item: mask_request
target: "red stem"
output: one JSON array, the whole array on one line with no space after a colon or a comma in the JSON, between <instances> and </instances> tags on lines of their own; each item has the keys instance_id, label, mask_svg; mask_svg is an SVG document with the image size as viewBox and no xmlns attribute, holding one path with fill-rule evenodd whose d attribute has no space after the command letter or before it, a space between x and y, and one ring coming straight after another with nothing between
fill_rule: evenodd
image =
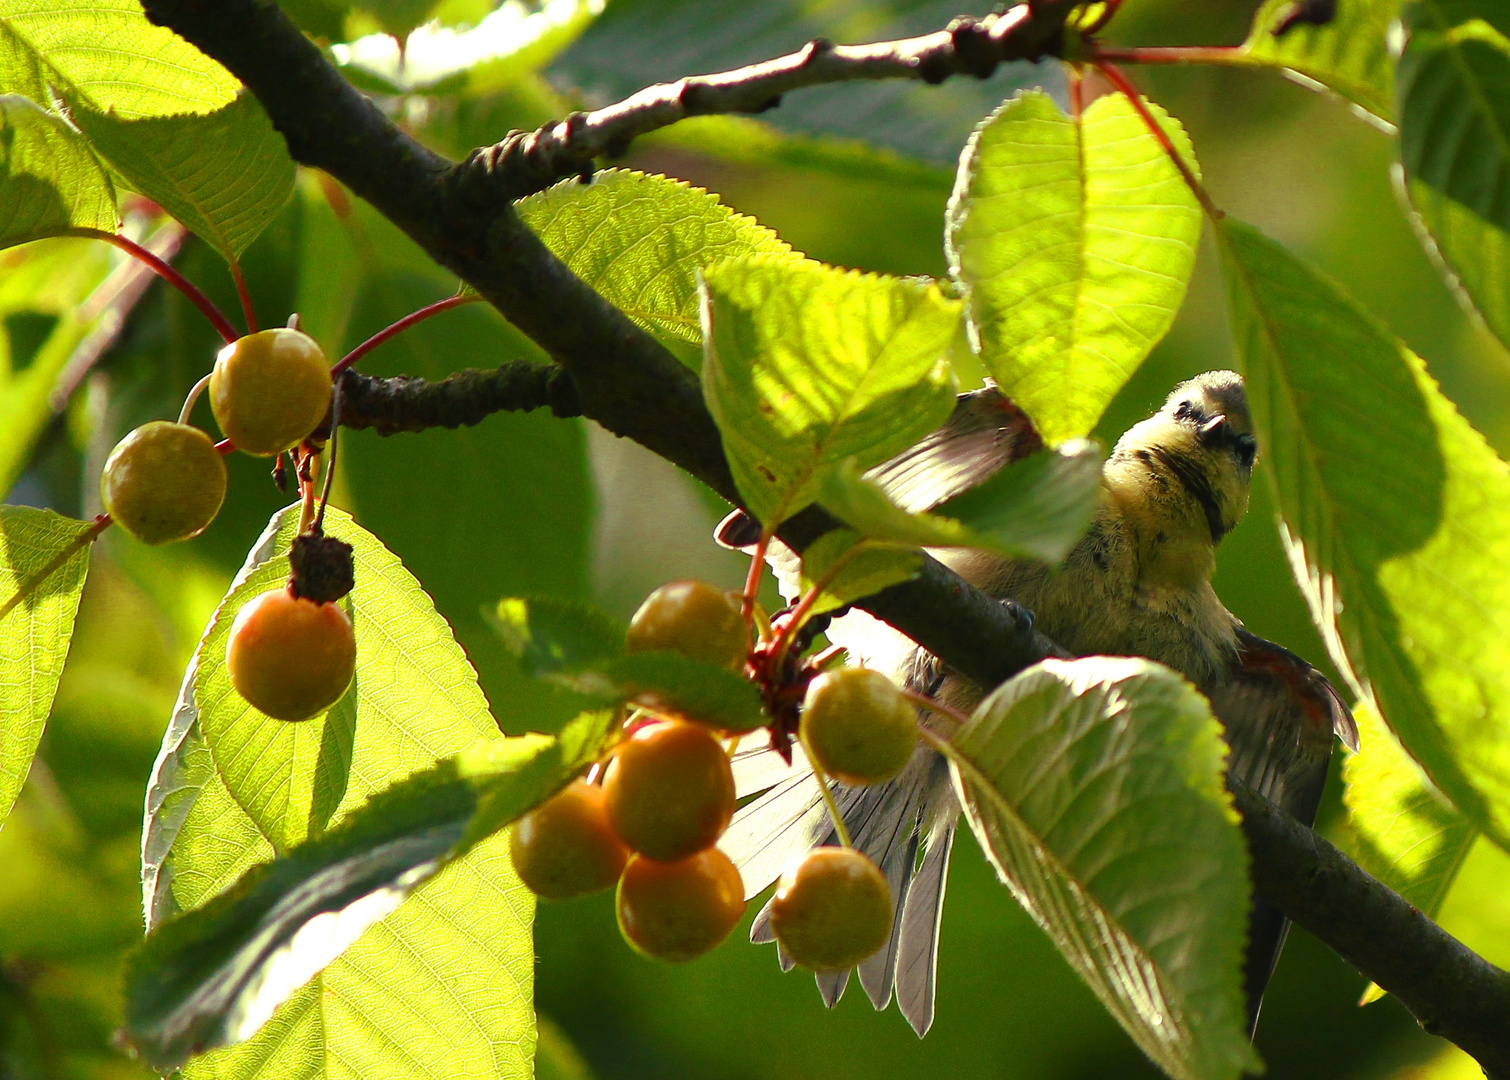
<instances>
[{"instance_id":1,"label":"red stem","mask_svg":"<svg viewBox=\"0 0 1510 1080\"><path fill-rule=\"evenodd\" d=\"M1159 142L1209 217L1214 221L1219 220L1225 216L1224 212L1217 208L1194 172L1184 160L1166 133L1148 109L1137 89L1120 69L1111 63L1097 58L1095 65L1129 101L1152 133Z\"/></svg>"},{"instance_id":2,"label":"red stem","mask_svg":"<svg viewBox=\"0 0 1510 1080\"><path fill-rule=\"evenodd\" d=\"M1121 49L1109 48L1093 45L1088 59L1096 63L1103 61L1154 64L1174 64L1197 63L1220 64L1245 64L1251 62L1245 48L1238 46L1138 47Z\"/></svg>"},{"instance_id":3,"label":"red stem","mask_svg":"<svg viewBox=\"0 0 1510 1080\"><path fill-rule=\"evenodd\" d=\"M741 613L748 627L753 620L755 604L757 600L760 582L764 566L764 558L771 536L764 528L752 553L751 562L743 592Z\"/></svg>"},{"instance_id":4,"label":"red stem","mask_svg":"<svg viewBox=\"0 0 1510 1080\"><path fill-rule=\"evenodd\" d=\"M229 259L228 264L235 284L247 325L247 333L252 334L258 332L258 327L254 309L240 264L235 259Z\"/></svg>"},{"instance_id":5,"label":"red stem","mask_svg":"<svg viewBox=\"0 0 1510 1080\"><path fill-rule=\"evenodd\" d=\"M461 305L482 300L481 295L467 294L449 297L420 309L386 327L356 347L331 368L332 377L338 375L374 349L399 333L434 315Z\"/></svg>"},{"instance_id":6,"label":"red stem","mask_svg":"<svg viewBox=\"0 0 1510 1080\"><path fill-rule=\"evenodd\" d=\"M224 314L195 286L169 264L142 246L121 235L86 227L76 227L58 231L57 236L73 236L98 240L111 244L137 258L176 288L201 311L227 344L234 343L240 336Z\"/></svg>"}]
</instances>

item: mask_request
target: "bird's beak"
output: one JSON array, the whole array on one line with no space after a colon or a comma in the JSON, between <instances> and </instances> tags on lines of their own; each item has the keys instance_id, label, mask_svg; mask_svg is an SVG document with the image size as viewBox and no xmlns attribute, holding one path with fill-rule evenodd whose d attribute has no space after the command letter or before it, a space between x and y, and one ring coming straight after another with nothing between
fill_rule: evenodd
<instances>
[{"instance_id":1,"label":"bird's beak","mask_svg":"<svg viewBox=\"0 0 1510 1080\"><path fill-rule=\"evenodd\" d=\"M1226 426L1228 422L1227 418L1223 413L1213 417L1199 427L1198 432L1204 441L1218 435Z\"/></svg>"}]
</instances>

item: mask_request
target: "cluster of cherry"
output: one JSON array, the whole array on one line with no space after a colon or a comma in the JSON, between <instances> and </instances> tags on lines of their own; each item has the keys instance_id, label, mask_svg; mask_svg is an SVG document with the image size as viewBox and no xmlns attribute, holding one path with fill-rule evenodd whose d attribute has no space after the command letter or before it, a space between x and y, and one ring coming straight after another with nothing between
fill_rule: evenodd
<instances>
[{"instance_id":1,"label":"cluster of cherry","mask_svg":"<svg viewBox=\"0 0 1510 1080\"><path fill-rule=\"evenodd\" d=\"M146 544L196 537L212 522L226 496L227 472L221 456L235 449L270 458L294 451L305 502L290 584L256 596L240 609L228 637L226 663L233 686L246 701L272 718L294 722L321 715L344 694L354 677L356 650L351 620L336 601L350 589L350 548L343 547L347 571L329 588L313 587L301 568L300 551L321 550L320 518L312 515L316 448L309 441L331 408L333 382L327 359L317 343L295 328L281 328L244 335L221 350L212 371L190 394L177 423L156 420L134 429L113 449L102 476L102 501L111 519ZM700 956L725 938L745 911L744 887L735 864L715 846L734 815L737 797L730 759L740 736L689 717L638 708L626 719L625 736L598 766L516 823L510 835L513 860L524 883L542 898L567 899L617 884L617 919L627 940L646 955L682 962ZM771 928L791 959L816 970L847 969L879 950L889 937L894 916L888 883L872 861L851 847L827 786L830 779L857 786L891 779L910 761L917 739L915 708L885 676L859 667L820 671L809 664L796 688L802 699L797 734L822 785L842 846L813 848L787 866L771 906ZM740 596L689 580L666 585L647 598L629 625L626 646L630 652L671 651L740 672L760 684L782 665L795 625L752 645L752 623ZM223 442L186 423L198 394L207 386Z\"/></svg>"},{"instance_id":2,"label":"cluster of cherry","mask_svg":"<svg viewBox=\"0 0 1510 1080\"><path fill-rule=\"evenodd\" d=\"M737 797L729 758L739 738L688 717L667 718L643 711L627 725L632 734L612 750L606 762L515 823L510 837L513 862L524 883L540 897L560 901L616 885L617 917L624 938L644 954L672 961L690 961L726 938L745 910L744 889L737 868L715 845L733 816ZM875 863L846 843L840 847L813 847L786 867L771 906L771 928L793 961L818 971L847 969L879 950L890 936L894 910L887 882ZM807 687L798 735L818 776L860 786L892 778L909 762L917 742L915 709L884 675L862 668L843 668L818 675ZM750 650L750 630L738 597L701 582L683 581L663 586L648 597L629 624L628 651L668 650L732 668L743 668Z\"/></svg>"},{"instance_id":3,"label":"cluster of cherry","mask_svg":"<svg viewBox=\"0 0 1510 1080\"><path fill-rule=\"evenodd\" d=\"M293 328L276 328L243 336L220 350L212 371L189 395L178 422L152 421L133 430L115 446L104 467L101 484L104 508L114 522L144 543L159 544L198 536L213 521L227 494L227 472L222 456L235 448L257 456L276 457L302 445L325 419L331 403L333 381L325 353L311 337ZM286 721L305 720L323 713L344 694L354 675L356 650L352 623L333 595L312 594L291 585L261 594L241 607L228 638L226 661L233 685L243 698L269 716ZM208 386L213 415L227 438L219 444L187 420L199 392ZM312 494L312 480L301 475L301 482Z\"/></svg>"}]
</instances>

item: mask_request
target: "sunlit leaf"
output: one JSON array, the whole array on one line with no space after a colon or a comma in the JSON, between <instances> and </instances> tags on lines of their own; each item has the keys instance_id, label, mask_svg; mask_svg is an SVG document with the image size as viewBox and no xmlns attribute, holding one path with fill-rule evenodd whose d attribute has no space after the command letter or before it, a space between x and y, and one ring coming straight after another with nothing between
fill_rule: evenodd
<instances>
[{"instance_id":1,"label":"sunlit leaf","mask_svg":"<svg viewBox=\"0 0 1510 1080\"><path fill-rule=\"evenodd\" d=\"M114 232L118 223L113 185L85 142L60 119L19 95L0 95L0 249L73 227L85 227Z\"/></svg>"},{"instance_id":2,"label":"sunlit leaf","mask_svg":"<svg viewBox=\"0 0 1510 1080\"><path fill-rule=\"evenodd\" d=\"M290 725L252 710L229 685L223 659L227 629L243 603L287 578L287 551L300 516L296 506L276 515L223 602L195 655L149 787L144 841L144 901L151 924L208 902L255 865L328 835L372 795L485 737L502 742L467 661L418 584L378 541L332 507L326 514L326 531L355 545L356 586L348 598L357 638L358 664L354 688L324 717ZM345 921L334 917L313 925L266 994L240 1000L257 1012L224 1015L237 1037L250 1040L189 1062L185 1076L240 1075L246 1070L321 1075L337 1061L362 1074L408 1071L417 1060L455 1075L526 1077L530 1070L532 948L529 934L532 900L511 872L505 848L495 836L451 864L412 902L401 906L351 944L351 937L402 898L380 888ZM198 1002L181 1019L192 1026L215 1009ZM251 1034L268 1006L279 1002L273 1020ZM166 985L178 976L169 968L154 975ZM393 849L372 859L405 861ZM177 1037L164 1029L163 1047Z\"/></svg>"},{"instance_id":3,"label":"sunlit leaf","mask_svg":"<svg viewBox=\"0 0 1510 1080\"><path fill-rule=\"evenodd\" d=\"M46 511L23 507L0 506L0 825L9 812L27 776L52 703L67 655L89 559L88 538L93 526Z\"/></svg>"},{"instance_id":4,"label":"sunlit leaf","mask_svg":"<svg viewBox=\"0 0 1510 1080\"><path fill-rule=\"evenodd\" d=\"M16 0L0 18L0 90L25 95L45 107L60 98L89 142L132 187L159 203L231 260L240 255L287 199L295 172L284 141L275 131L259 103L226 70L167 29L150 24L136 0Z\"/></svg>"},{"instance_id":5,"label":"sunlit leaf","mask_svg":"<svg viewBox=\"0 0 1510 1080\"><path fill-rule=\"evenodd\" d=\"M1097 657L1073 661L1045 661L1004 684L985 700L955 739L950 765L970 824L1002 879L1140 1048L1175 1080L1236 1077L1259 1064L1245 1033L1241 971L1248 904L1247 855L1223 782L1227 746L1205 700L1177 674L1143 659Z\"/></svg>"},{"instance_id":6,"label":"sunlit leaf","mask_svg":"<svg viewBox=\"0 0 1510 1080\"><path fill-rule=\"evenodd\" d=\"M858 470L848 463L827 476L819 497L825 508L869 537L929 547L971 547L994 551L1007 556L1058 563L1085 532L1096 509L1101 488L1101 451L1097 444L1081 439L1062 444L1057 450L1037 453L1004 469L978 487L943 504L938 513L908 513L890 501L876 484L860 476Z\"/></svg>"},{"instance_id":7,"label":"sunlit leaf","mask_svg":"<svg viewBox=\"0 0 1510 1080\"><path fill-rule=\"evenodd\" d=\"M1398 71L1400 183L1426 234L1427 246L1442 259L1454 283L1502 342L1510 343L1510 36L1510 22L1501 5L1469 2L1448 4L1435 0L1417 0L1406 7L1407 38Z\"/></svg>"},{"instance_id":8,"label":"sunlit leaf","mask_svg":"<svg viewBox=\"0 0 1510 1080\"><path fill-rule=\"evenodd\" d=\"M922 553L906 547L871 542L854 530L836 529L823 535L802 552L801 583L804 594L816 587L822 589L809 609L814 615L830 611L914 577L922 567Z\"/></svg>"},{"instance_id":9,"label":"sunlit leaf","mask_svg":"<svg viewBox=\"0 0 1510 1080\"><path fill-rule=\"evenodd\" d=\"M1306 84L1323 86L1359 106L1366 113L1385 121L1393 119L1392 87L1395 69L1388 45L1389 26L1400 10L1402 0L1337 0L1333 17L1322 26L1301 22L1283 24L1296 10L1296 0L1266 0L1255 16L1244 50L1247 56L1260 63L1282 67Z\"/></svg>"},{"instance_id":10,"label":"sunlit leaf","mask_svg":"<svg viewBox=\"0 0 1510 1080\"><path fill-rule=\"evenodd\" d=\"M557 738L536 735L484 740L379 792L329 832L249 871L230 889L195 910L161 925L134 955L128 975L127 1033L134 1046L151 1065L166 1072L205 1048L239 1043L254 1035L280 1005L366 931L447 866L563 786L601 754L613 725L611 712L584 715Z\"/></svg>"},{"instance_id":11,"label":"sunlit leaf","mask_svg":"<svg viewBox=\"0 0 1510 1080\"><path fill-rule=\"evenodd\" d=\"M708 191L665 177L618 169L596 173L590 185L570 179L518 203L520 218L580 277L647 330L670 343L701 344L697 272L715 261L739 255L791 253L791 247L754 219L732 211ZM678 351L695 366L698 355L694 350Z\"/></svg>"},{"instance_id":12,"label":"sunlit leaf","mask_svg":"<svg viewBox=\"0 0 1510 1080\"><path fill-rule=\"evenodd\" d=\"M1227 218L1220 232L1237 348L1246 373L1249 401L1295 575L1335 663L1359 698L1375 706L1413 759L1473 826L1510 843L1510 576L1510 471L1440 391L1420 361L1335 284L1250 227Z\"/></svg>"},{"instance_id":13,"label":"sunlit leaf","mask_svg":"<svg viewBox=\"0 0 1510 1080\"><path fill-rule=\"evenodd\" d=\"M897 453L942 423L954 405L954 388L948 358L957 341L961 306L931 283L837 270L818 263L774 255L726 260L706 270L703 291L705 400L719 426L733 475L747 506L765 525L777 524L815 500L824 472L850 457L862 471Z\"/></svg>"},{"instance_id":14,"label":"sunlit leaf","mask_svg":"<svg viewBox=\"0 0 1510 1080\"><path fill-rule=\"evenodd\" d=\"M964 152L945 224L951 273L965 290L972 345L1005 394L1025 410L1050 445L1089 434L1107 405L1170 326L1187 288L1201 227L1200 206L1165 151L1126 97L1119 94L1098 98L1078 120L1065 115L1047 94L1026 91L1002 106L976 130ZM1180 124L1150 102L1148 106L1185 161L1195 168L1191 146Z\"/></svg>"},{"instance_id":15,"label":"sunlit leaf","mask_svg":"<svg viewBox=\"0 0 1510 1080\"><path fill-rule=\"evenodd\" d=\"M1479 835L1429 782L1369 706L1362 705L1354 709L1362 750L1346 759L1343 768L1351 853L1358 863L1425 915L1435 920L1459 870ZM1366 1002L1385 996L1382 990L1373 985L1365 995Z\"/></svg>"}]
</instances>

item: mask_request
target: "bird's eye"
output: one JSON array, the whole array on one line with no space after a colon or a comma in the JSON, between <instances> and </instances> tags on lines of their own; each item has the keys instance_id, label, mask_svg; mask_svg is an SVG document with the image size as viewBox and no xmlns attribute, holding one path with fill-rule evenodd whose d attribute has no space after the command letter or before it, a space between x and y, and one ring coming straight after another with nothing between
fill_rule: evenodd
<instances>
[{"instance_id":1,"label":"bird's eye","mask_svg":"<svg viewBox=\"0 0 1510 1080\"><path fill-rule=\"evenodd\" d=\"M1256 454L1257 445L1254 437L1246 434L1239 434L1232 439L1232 448L1234 455L1239 463L1244 468L1251 468Z\"/></svg>"},{"instance_id":2,"label":"bird's eye","mask_svg":"<svg viewBox=\"0 0 1510 1080\"><path fill-rule=\"evenodd\" d=\"M1184 420L1189 418L1198 411L1195 405L1191 402L1187 400L1180 403L1177 407L1174 413L1175 420Z\"/></svg>"}]
</instances>

